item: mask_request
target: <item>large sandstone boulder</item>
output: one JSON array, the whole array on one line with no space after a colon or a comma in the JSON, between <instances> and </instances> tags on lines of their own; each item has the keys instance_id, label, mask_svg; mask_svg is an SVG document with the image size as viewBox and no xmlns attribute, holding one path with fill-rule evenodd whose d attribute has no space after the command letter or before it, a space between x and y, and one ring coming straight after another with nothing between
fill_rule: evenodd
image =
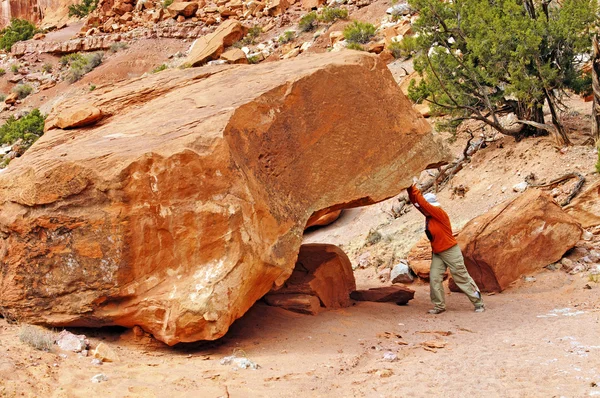
<instances>
[{"instance_id":1,"label":"large sandstone boulder","mask_svg":"<svg viewBox=\"0 0 600 398\"><path fill-rule=\"evenodd\" d=\"M199 66L204 64L209 61L218 59L223 52L225 48L230 46L244 37L248 30L238 21L233 19L229 19L224 22L212 33L197 39L192 46L186 62L192 66Z\"/></svg>"},{"instance_id":2,"label":"large sandstone boulder","mask_svg":"<svg viewBox=\"0 0 600 398\"><path fill-rule=\"evenodd\" d=\"M457 240L463 252L466 268L482 292L499 292L523 275L537 271L549 264L560 260L564 253L575 245L582 235L582 229L574 218L569 215L547 194L538 190L529 190L517 198L496 206L486 213L470 221L458 235ZM451 283L451 290L457 291L457 286Z\"/></svg>"},{"instance_id":3,"label":"large sandstone boulder","mask_svg":"<svg viewBox=\"0 0 600 398\"><path fill-rule=\"evenodd\" d=\"M271 289L284 283L293 271L307 221L314 212L371 204L396 195L410 184L410 177L445 158L431 133L431 129L400 92L387 67L374 56L348 50L259 65L226 65L168 71L99 88L83 97L70 99L57 106L47 119L48 127L83 103L101 110L103 122L80 129L50 129L23 155L0 174L0 307L22 321L58 326L138 326L168 344L220 338L230 325Z\"/></svg>"},{"instance_id":4,"label":"large sandstone boulder","mask_svg":"<svg viewBox=\"0 0 600 398\"><path fill-rule=\"evenodd\" d=\"M600 225L600 181L597 181L588 188L587 188L585 192L572 201L565 209L565 211L576 219L581 224L583 228L587 228Z\"/></svg>"}]
</instances>

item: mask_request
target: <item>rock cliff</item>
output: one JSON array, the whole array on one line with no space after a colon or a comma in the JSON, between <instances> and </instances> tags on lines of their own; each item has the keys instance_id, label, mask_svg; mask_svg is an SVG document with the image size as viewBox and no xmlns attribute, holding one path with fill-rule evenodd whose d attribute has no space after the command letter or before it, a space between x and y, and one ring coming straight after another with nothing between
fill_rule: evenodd
<instances>
[{"instance_id":1,"label":"rock cliff","mask_svg":"<svg viewBox=\"0 0 600 398\"><path fill-rule=\"evenodd\" d=\"M85 98L72 99L56 107L46 121L47 133L21 158L15 160L0 175L0 306L23 321L59 326L138 325L168 344L218 338L273 286L281 286L292 273L307 220L316 211L338 209L374 203L393 196L410 184L410 177L444 158L427 122L413 110L383 63L376 57L351 50L259 65L214 66L169 71L97 89Z\"/></svg>"}]
</instances>

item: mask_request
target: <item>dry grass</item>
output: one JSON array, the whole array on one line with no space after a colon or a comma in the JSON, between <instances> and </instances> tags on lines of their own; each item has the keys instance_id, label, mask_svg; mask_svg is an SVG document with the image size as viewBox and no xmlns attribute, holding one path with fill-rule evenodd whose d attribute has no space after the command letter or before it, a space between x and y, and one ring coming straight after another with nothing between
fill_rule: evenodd
<instances>
[{"instance_id":1,"label":"dry grass","mask_svg":"<svg viewBox=\"0 0 600 398\"><path fill-rule=\"evenodd\" d=\"M55 339L54 333L40 327L29 325L22 325L19 334L19 338L21 342L25 343L38 350L45 351L51 351L53 347Z\"/></svg>"}]
</instances>

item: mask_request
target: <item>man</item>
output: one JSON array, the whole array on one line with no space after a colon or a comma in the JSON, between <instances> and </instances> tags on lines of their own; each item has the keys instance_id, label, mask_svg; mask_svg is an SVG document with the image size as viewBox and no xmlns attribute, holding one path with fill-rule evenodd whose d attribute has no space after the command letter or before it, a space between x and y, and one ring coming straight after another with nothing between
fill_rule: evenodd
<instances>
[{"instance_id":1,"label":"man","mask_svg":"<svg viewBox=\"0 0 600 398\"><path fill-rule=\"evenodd\" d=\"M475 312L483 312L485 308L479 289L465 268L464 261L461 250L453 236L450 220L446 212L440 206L434 193L427 193L423 196L414 183L407 191L411 202L426 218L425 231L427 236L431 243L432 249L432 260L430 268L430 298L435 307L428 313L433 314L440 314L446 310L445 304L444 289L442 284L444 272L448 267L456 285L467 295L475 307Z\"/></svg>"}]
</instances>

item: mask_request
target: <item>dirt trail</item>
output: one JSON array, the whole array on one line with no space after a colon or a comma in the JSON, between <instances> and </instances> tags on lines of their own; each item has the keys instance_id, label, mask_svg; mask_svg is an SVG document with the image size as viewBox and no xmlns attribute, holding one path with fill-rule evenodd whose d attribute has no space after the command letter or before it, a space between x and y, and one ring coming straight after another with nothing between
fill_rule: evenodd
<instances>
[{"instance_id":1,"label":"dirt trail","mask_svg":"<svg viewBox=\"0 0 600 398\"><path fill-rule=\"evenodd\" d=\"M122 362L92 366L90 357L82 358L71 352L65 360L55 354L36 351L18 341L18 327L0 320L0 396L31 396L76 397L84 396L125 397L201 396L260 397L395 397L402 396L579 397L600 395L600 348L598 337L600 318L600 286L596 285L590 290L583 288L587 281L580 276L568 276L560 271L545 271L535 276L536 282L519 282L519 286L497 295L484 297L489 310L482 314L474 313L468 300L461 294L447 295L448 311L438 316L424 314L430 305L427 286L418 286L415 298L407 307L390 304L358 303L350 308L322 313L317 316L299 315L259 303L244 317L234 324L229 334L217 342L185 345L170 348L145 338L137 342L130 331L87 331L95 345L102 340L117 348ZM232 365L221 365L219 360L235 352L242 353L261 366L258 370L235 370ZM446 346L429 352L420 344L433 340ZM98 384L91 383L90 378L99 373L105 374L109 380ZM387 350L395 353L399 360L390 363L382 358Z\"/></svg>"}]
</instances>

